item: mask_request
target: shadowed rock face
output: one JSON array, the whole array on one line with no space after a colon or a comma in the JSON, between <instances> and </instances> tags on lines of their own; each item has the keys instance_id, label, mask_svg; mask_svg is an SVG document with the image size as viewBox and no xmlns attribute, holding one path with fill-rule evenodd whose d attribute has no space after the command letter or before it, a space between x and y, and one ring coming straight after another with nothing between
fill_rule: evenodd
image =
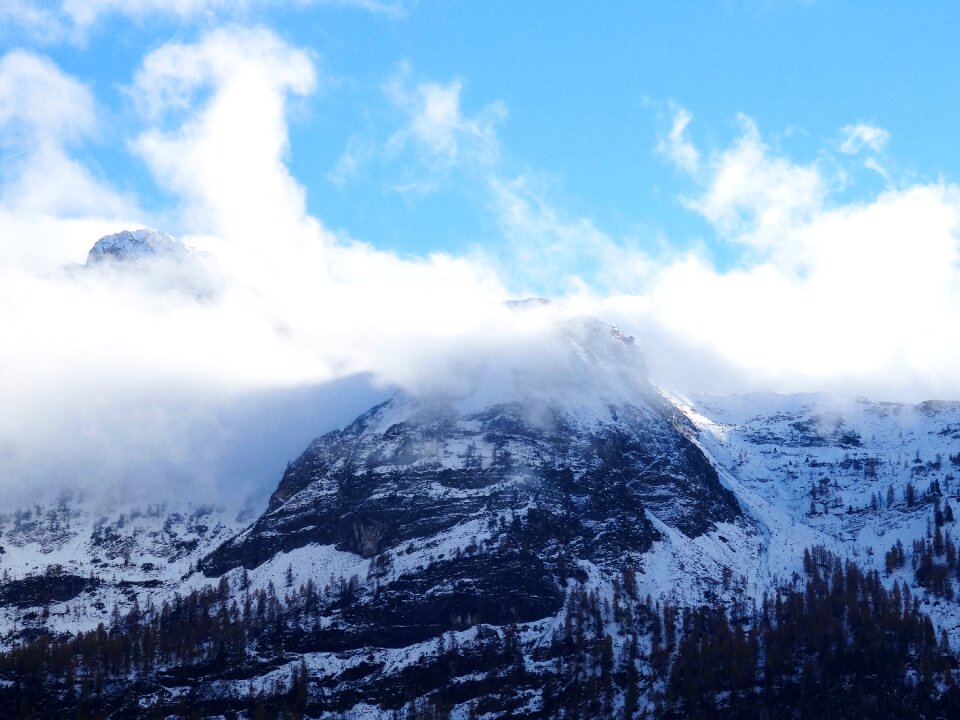
<instances>
[{"instance_id":1,"label":"shadowed rock face","mask_svg":"<svg viewBox=\"0 0 960 720\"><path fill-rule=\"evenodd\" d=\"M578 428L558 416L549 428L528 426L523 405L496 406L475 414L459 415L451 408L426 410L397 399L373 409L344 430L321 437L288 468L265 513L251 529L222 546L202 563L210 577L241 565L252 569L277 553L316 543L371 557L404 543L449 531L468 520L517 516L543 519L529 539L543 545L557 540L573 550L579 541L602 533L610 542L582 547L582 552L599 558L644 550L656 534L643 514L646 509L692 538L740 513L733 495L721 486L715 471L697 447L683 433L664 405L661 415L634 407L611 408L611 420L589 428ZM400 404L414 411L404 422L388 422Z\"/></svg>"},{"instance_id":2,"label":"shadowed rock face","mask_svg":"<svg viewBox=\"0 0 960 720\"><path fill-rule=\"evenodd\" d=\"M646 550L660 537L647 512L693 538L741 514L734 496L720 484L716 471L688 436L692 432L684 420L647 385L647 392L580 416L566 404L541 396L496 403L478 410L461 409L456 402L399 396L366 412L345 429L320 437L287 469L266 511L251 527L202 560L201 570L211 578L237 567L255 568L280 553L311 545L327 545L371 560L371 573L384 569L376 591L344 605L341 619L356 637L342 642L359 646L371 627L403 628L382 642L406 643L477 623L499 624L528 621L554 614L562 606L566 578L582 573L582 561L614 570ZM406 556L422 556L426 547L435 549L421 564L406 562ZM628 342L620 334L610 334L611 342Z\"/></svg>"},{"instance_id":3,"label":"shadowed rock face","mask_svg":"<svg viewBox=\"0 0 960 720\"><path fill-rule=\"evenodd\" d=\"M69 574L60 575L33 576L5 582L0 588L0 605L13 605L19 608L39 607L53 603L71 601L85 591L92 592L100 581Z\"/></svg>"}]
</instances>

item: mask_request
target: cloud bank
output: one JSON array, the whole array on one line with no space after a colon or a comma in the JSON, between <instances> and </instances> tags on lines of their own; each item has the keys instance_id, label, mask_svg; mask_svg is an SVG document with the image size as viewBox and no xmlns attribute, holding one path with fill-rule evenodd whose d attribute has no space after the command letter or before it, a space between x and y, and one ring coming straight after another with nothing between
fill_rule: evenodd
<instances>
[{"instance_id":1,"label":"cloud bank","mask_svg":"<svg viewBox=\"0 0 960 720\"><path fill-rule=\"evenodd\" d=\"M644 290L592 299L626 324L638 324L669 349L663 355L673 359L659 366L670 376L672 360L680 357L678 382L722 391L732 389L821 390L904 399L960 395L960 384L951 376L960 359L960 345L951 332L960 315L958 252L960 189L950 182L918 183L885 190L867 202L837 203L832 192L840 183L828 162L798 164L778 155L764 143L754 123L743 117L741 138L691 168L691 141L683 134L691 118L682 110L665 140L668 157L699 181L699 191L684 203L707 220L726 243L742 250L739 262L721 270L703 253L693 252L658 265L644 280ZM889 137L885 130L858 126L849 133L840 151L846 153L852 140L879 150Z\"/></svg>"},{"instance_id":2,"label":"cloud bank","mask_svg":"<svg viewBox=\"0 0 960 720\"><path fill-rule=\"evenodd\" d=\"M565 211L539 173L510 165L496 128L507 120L507 108L495 101L473 116L462 109L463 81L416 80L406 67L385 83L385 95L404 115L405 123L383 138L354 137L332 176L346 184L377 154L410 165L423 194L459 173L479 187L500 237L467 255L398 256L331 231L306 209L305 191L288 169L290 103L324 86L312 55L264 29L233 27L212 31L194 43L168 43L146 55L127 88L143 117L128 146L178 206L163 217L167 229L209 260L208 292L187 288L158 265L146 274L68 270L102 234L152 223L153 217L78 160L77 148L96 135L102 112L89 88L41 56L16 50L0 59L0 135L3 145L0 211L0 375L0 486L10 497L45 484L141 493L150 488L237 486L242 457L272 459L242 482L269 490L292 451L311 436L343 422L392 387L457 386L457 374L479 359L517 352L562 317L586 312L614 322L638 337L655 377L681 390L831 390L884 398L960 397L960 345L952 331L960 317L957 243L960 189L946 182L904 184L854 204L837 200L843 157L884 150L887 131L863 124L844 127L840 146L808 163L794 162L766 141L754 121L742 116L739 135L728 147L702 148L692 139L694 116L680 106L655 150L689 179L691 190L677 200L703 221L734 261L719 264L705 248L681 254L610 234L590 218ZM560 302L541 313L513 313L502 301L546 286Z\"/></svg>"},{"instance_id":3,"label":"cloud bank","mask_svg":"<svg viewBox=\"0 0 960 720\"><path fill-rule=\"evenodd\" d=\"M216 30L195 45L163 45L145 58L129 89L143 109L146 128L130 141L160 183L180 198L178 224L192 229L181 240L214 260L215 293L199 298L160 277L114 272L63 272L60 267L81 260L96 236L141 222L141 212L85 173L68 151L71 140L90 131L96 113L89 90L39 57L14 53L0 61L4 127L21 127L26 143L47 142L48 153L26 153L5 169L0 235L5 261L0 276L0 338L1 404L10 410L0 425L0 476L13 479L37 475L80 486L152 485L174 465L178 476L210 475L218 458L203 456L224 450L215 419L240 396L318 384L366 372L379 387L410 382L447 348L468 346L490 336L505 312L498 303L508 295L488 263L443 255L406 259L334 235L305 213L303 191L287 172L286 102L290 95L310 92L318 82L309 56L262 30ZM81 177L84 204L76 204L74 184L36 181L54 162L63 177ZM37 118L31 114L51 92L63 99L56 115ZM52 457L75 459L57 474Z\"/></svg>"}]
</instances>

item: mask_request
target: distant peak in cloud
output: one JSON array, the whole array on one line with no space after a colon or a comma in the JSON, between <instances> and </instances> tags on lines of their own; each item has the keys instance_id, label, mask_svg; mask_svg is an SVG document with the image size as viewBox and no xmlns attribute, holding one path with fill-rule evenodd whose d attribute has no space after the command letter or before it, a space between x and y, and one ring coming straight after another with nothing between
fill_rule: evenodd
<instances>
[{"instance_id":1,"label":"distant peak in cloud","mask_svg":"<svg viewBox=\"0 0 960 720\"><path fill-rule=\"evenodd\" d=\"M101 237L90 250L84 266L70 266L66 268L68 275L94 282L104 281L116 291L123 287L132 294L128 302L149 302L146 298L160 293L169 300L174 297L189 301L212 302L219 298L229 281L222 264L209 253L197 250L161 231L142 228L133 231L127 230Z\"/></svg>"},{"instance_id":2,"label":"distant peak in cloud","mask_svg":"<svg viewBox=\"0 0 960 720\"><path fill-rule=\"evenodd\" d=\"M85 265L90 266L105 262L128 262L152 256L178 257L186 254L187 249L181 242L161 231L149 229L139 229L132 231L126 230L100 238L90 250Z\"/></svg>"}]
</instances>

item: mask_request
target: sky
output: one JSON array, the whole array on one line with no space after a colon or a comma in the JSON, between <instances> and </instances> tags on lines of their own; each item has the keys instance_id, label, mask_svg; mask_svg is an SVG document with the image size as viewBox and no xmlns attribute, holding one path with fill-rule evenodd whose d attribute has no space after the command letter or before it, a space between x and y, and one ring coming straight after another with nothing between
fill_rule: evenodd
<instances>
[{"instance_id":1,"label":"sky","mask_svg":"<svg viewBox=\"0 0 960 720\"><path fill-rule=\"evenodd\" d=\"M960 100L953 83L960 74L957 3L787 1L539 3L408 0L9 0L0 6L0 392L0 488L67 482L153 485L203 476L214 486L252 457L265 457L254 483L320 432L343 423L386 389L412 386L456 368L465 355L504 352L538 333L504 307L503 300L536 296L557 301L545 316L590 314L635 335L656 382L683 392L831 392L893 400L960 397L958 226L960 215ZM212 269L202 298L162 272L81 274L72 269L100 236L138 226L162 229L199 252Z\"/></svg>"}]
</instances>

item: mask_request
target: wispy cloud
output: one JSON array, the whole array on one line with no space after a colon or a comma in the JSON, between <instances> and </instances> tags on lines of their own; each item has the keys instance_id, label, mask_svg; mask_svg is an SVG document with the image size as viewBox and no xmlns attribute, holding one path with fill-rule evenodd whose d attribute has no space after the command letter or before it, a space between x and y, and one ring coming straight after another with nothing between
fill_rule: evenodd
<instances>
[{"instance_id":1,"label":"wispy cloud","mask_svg":"<svg viewBox=\"0 0 960 720\"><path fill-rule=\"evenodd\" d=\"M739 243L767 249L776 248L784 230L805 222L820 209L829 184L815 164L801 165L773 155L762 139L754 121L742 115L739 119L743 134L729 148L713 154L709 160L708 181L704 193L687 201L688 206L708 219L722 235Z\"/></svg>"},{"instance_id":2,"label":"wispy cloud","mask_svg":"<svg viewBox=\"0 0 960 720\"><path fill-rule=\"evenodd\" d=\"M889 141L891 136L888 130L861 122L843 127L841 133L843 139L840 146L841 153L850 154L856 154L866 149L876 153L881 152Z\"/></svg>"},{"instance_id":3,"label":"wispy cloud","mask_svg":"<svg viewBox=\"0 0 960 720\"><path fill-rule=\"evenodd\" d=\"M407 115L408 124L395 132L386 143L386 149L391 152L400 152L413 148L422 164L436 172L442 172L460 166L492 166L498 161L500 152L496 126L507 117L507 108L501 103L494 101L473 117L464 114L461 107L462 81L456 79L446 84L430 82L411 83L411 71L409 65L404 65L386 85L387 96Z\"/></svg>"},{"instance_id":4,"label":"wispy cloud","mask_svg":"<svg viewBox=\"0 0 960 720\"><path fill-rule=\"evenodd\" d=\"M24 51L14 51L0 58L0 150L4 155L0 173L0 243L4 258L4 267L46 272L64 258L79 259L87 247L89 234L114 226L116 222L135 217L138 213L133 203L97 179L71 155L71 147L90 139L97 131L97 109L92 93L85 85L64 73L48 58Z\"/></svg>"},{"instance_id":5,"label":"wispy cloud","mask_svg":"<svg viewBox=\"0 0 960 720\"><path fill-rule=\"evenodd\" d=\"M328 174L328 179L335 185L342 186L359 176L366 165L375 158L378 150L376 142L370 138L359 134L354 134L349 138L346 146L337 161L334 167Z\"/></svg>"},{"instance_id":6,"label":"wispy cloud","mask_svg":"<svg viewBox=\"0 0 960 720\"><path fill-rule=\"evenodd\" d=\"M665 157L678 168L692 175L698 174L700 164L700 154L696 147L687 137L686 132L692 118L688 110L671 101L670 106L673 118L670 130L666 136L660 138L657 147L659 153Z\"/></svg>"},{"instance_id":7,"label":"wispy cloud","mask_svg":"<svg viewBox=\"0 0 960 720\"><path fill-rule=\"evenodd\" d=\"M400 167L401 180L391 186L399 192L425 194L449 187L451 177L468 183L472 193L484 198L500 233L482 248L484 256L497 265L500 274L513 290L534 294L561 293L593 282L612 288L628 282L635 284L635 276L646 263L629 243L617 243L589 218L566 212L552 197L555 186L546 172L516 167L504 159L498 130L509 114L506 105L495 100L472 114L463 109L464 83L457 79L445 82L427 80L415 81L413 68L405 63L385 86L389 99L405 114L405 123L385 140L379 152ZM353 138L339 163L353 168ZM374 154L369 144L363 146L366 159Z\"/></svg>"},{"instance_id":8,"label":"wispy cloud","mask_svg":"<svg viewBox=\"0 0 960 720\"><path fill-rule=\"evenodd\" d=\"M278 0L56 0L52 3L41 0L6 0L0 7L0 20L29 32L41 42L82 41L103 17L120 16L140 21L153 17L166 17L184 21L206 18L224 21L244 19L254 10L281 4ZM388 17L401 18L405 16L411 3L406 0L385 1L379 0L298 0L302 6L319 5L350 7Z\"/></svg>"},{"instance_id":9,"label":"wispy cloud","mask_svg":"<svg viewBox=\"0 0 960 720\"><path fill-rule=\"evenodd\" d=\"M490 207L507 243L501 249L491 248L491 254L500 259L501 273L515 286L536 294L575 294L586 286L601 292L620 291L637 287L653 266L653 261L643 252L623 240L617 241L597 226L590 218L566 212L552 200L544 182L529 176L502 177L493 174L488 178L491 202Z\"/></svg>"}]
</instances>

